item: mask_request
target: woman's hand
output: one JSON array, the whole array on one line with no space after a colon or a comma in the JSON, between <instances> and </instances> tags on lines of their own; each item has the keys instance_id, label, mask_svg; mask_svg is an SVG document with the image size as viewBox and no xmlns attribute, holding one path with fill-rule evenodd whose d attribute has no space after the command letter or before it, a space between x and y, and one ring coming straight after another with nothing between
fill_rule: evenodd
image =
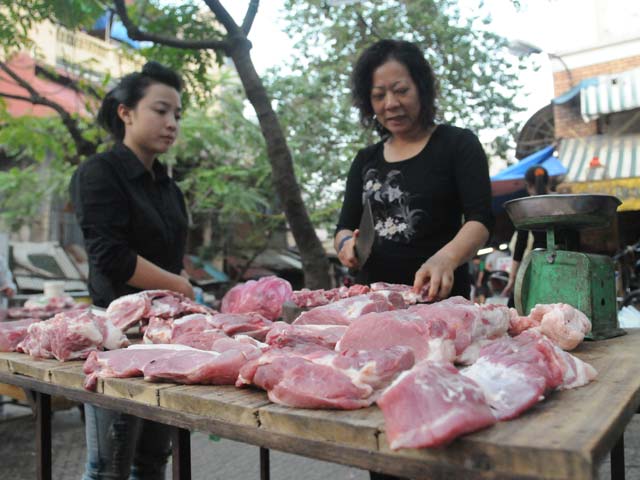
<instances>
[{"instance_id":1,"label":"woman's hand","mask_svg":"<svg viewBox=\"0 0 640 480\"><path fill-rule=\"evenodd\" d=\"M355 229L351 238L345 241L342 247L338 253L338 258L343 265L349 268L357 268L359 265L358 259L355 252L355 244L359 234L359 230Z\"/></svg>"},{"instance_id":2,"label":"woman's hand","mask_svg":"<svg viewBox=\"0 0 640 480\"><path fill-rule=\"evenodd\" d=\"M193 287L188 279L181 275L176 275L176 291L184 295L192 300L195 300L195 293Z\"/></svg>"},{"instance_id":3,"label":"woman's hand","mask_svg":"<svg viewBox=\"0 0 640 480\"><path fill-rule=\"evenodd\" d=\"M428 259L419 269L415 274L413 290L419 294L428 283L428 288L427 301L432 301L447 298L453 286L454 276L454 271L457 266L456 261L445 253L440 251Z\"/></svg>"}]
</instances>

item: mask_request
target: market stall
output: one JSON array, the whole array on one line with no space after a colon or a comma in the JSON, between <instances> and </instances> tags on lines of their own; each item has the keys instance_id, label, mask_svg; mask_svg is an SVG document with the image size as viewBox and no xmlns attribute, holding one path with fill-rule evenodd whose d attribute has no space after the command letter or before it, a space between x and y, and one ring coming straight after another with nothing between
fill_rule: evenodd
<instances>
[{"instance_id":1,"label":"market stall","mask_svg":"<svg viewBox=\"0 0 640 480\"><path fill-rule=\"evenodd\" d=\"M598 465L612 449L612 478L623 478L622 434L640 405L640 377L634 372L640 358L640 330L631 330L628 335L595 342L583 342L574 353L599 371L597 380L582 388L553 392L548 398L515 420L499 423L485 430L461 437L445 448L391 451L387 444L382 414L376 406L354 411L307 410L284 407L269 402L264 392L227 386L181 386L167 383L155 384L139 379L99 379L96 392L87 392L82 386L85 379L81 361L63 362L36 359L17 353L0 353L0 381L39 392L37 396L39 479L51 478L51 441L49 399L51 395L61 395L76 401L87 402L176 426L174 450L174 478L190 479L188 430L206 432L226 438L309 457L412 478L458 478L597 479ZM262 471L262 478L268 478L268 472Z\"/></svg>"}]
</instances>

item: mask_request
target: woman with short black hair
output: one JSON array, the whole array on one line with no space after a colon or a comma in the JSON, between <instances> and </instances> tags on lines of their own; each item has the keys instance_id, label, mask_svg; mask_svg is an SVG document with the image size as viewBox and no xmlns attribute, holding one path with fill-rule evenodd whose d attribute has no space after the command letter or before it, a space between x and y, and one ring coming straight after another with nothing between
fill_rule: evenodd
<instances>
[{"instance_id":1,"label":"woman with short black hair","mask_svg":"<svg viewBox=\"0 0 640 480\"><path fill-rule=\"evenodd\" d=\"M358 109L362 126L377 130L382 140L359 151L349 171L343 204L335 234L335 247L342 265L359 269L356 282L366 284L379 281L413 285L417 293L428 284L428 299L435 300L458 294L470 298L470 281L467 263L486 242L494 222L491 210L491 193L487 158L476 136L469 130L436 122L436 80L432 69L419 47L409 42L396 40L381 40L367 48L356 62L352 76L353 103ZM372 207L376 237L369 259L361 266L354 249L359 232L358 228L366 199Z\"/></svg>"}]
</instances>

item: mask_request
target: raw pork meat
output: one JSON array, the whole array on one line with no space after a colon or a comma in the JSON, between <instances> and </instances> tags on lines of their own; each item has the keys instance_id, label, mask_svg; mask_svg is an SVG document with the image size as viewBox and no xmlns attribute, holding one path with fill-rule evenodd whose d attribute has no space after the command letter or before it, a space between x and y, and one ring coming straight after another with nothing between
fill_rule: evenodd
<instances>
[{"instance_id":1,"label":"raw pork meat","mask_svg":"<svg viewBox=\"0 0 640 480\"><path fill-rule=\"evenodd\" d=\"M183 317L174 321L172 336L174 338L181 336L188 332L200 332L204 330L208 330L215 329L223 331L226 335L231 336L242 334L250 336L262 341L270 329L273 322L267 319L260 314L255 312L245 314L228 314L220 313L213 315L194 314Z\"/></svg>"},{"instance_id":2,"label":"raw pork meat","mask_svg":"<svg viewBox=\"0 0 640 480\"><path fill-rule=\"evenodd\" d=\"M583 341L585 335L591 331L591 323L584 313L570 305L562 303L555 304L538 304L533 308L528 316L513 315L509 327L509 334L515 336L527 330L536 330L545 335L566 352L572 350Z\"/></svg>"},{"instance_id":3,"label":"raw pork meat","mask_svg":"<svg viewBox=\"0 0 640 480\"><path fill-rule=\"evenodd\" d=\"M559 390L563 390L575 388L583 386L589 383L596 378L597 372L594 367L569 353L564 351L555 345L556 352L564 365L563 371L564 371L562 383L558 388Z\"/></svg>"},{"instance_id":4,"label":"raw pork meat","mask_svg":"<svg viewBox=\"0 0 640 480\"><path fill-rule=\"evenodd\" d=\"M259 357L262 352L258 346L249 342L228 338L221 338L212 345L211 351L204 351L195 349L179 350L170 354L163 355L145 364L142 368L145 380L152 381L169 381L182 384L200 384L233 385L237 380L240 368L248 361Z\"/></svg>"},{"instance_id":5,"label":"raw pork meat","mask_svg":"<svg viewBox=\"0 0 640 480\"><path fill-rule=\"evenodd\" d=\"M426 305L422 304L409 307L409 311L418 315L426 321L438 319L445 321L454 332L456 356L456 363L469 364L476 360L480 347L489 339L494 339L506 335L512 313L505 305L476 305L461 297L453 297L442 301Z\"/></svg>"},{"instance_id":6,"label":"raw pork meat","mask_svg":"<svg viewBox=\"0 0 640 480\"><path fill-rule=\"evenodd\" d=\"M344 299L322 306L314 308L301 314L292 324L296 325L319 324L349 325L355 319L367 313L387 311L405 308L403 297L397 292L381 291L379 292L373 292Z\"/></svg>"},{"instance_id":7,"label":"raw pork meat","mask_svg":"<svg viewBox=\"0 0 640 480\"><path fill-rule=\"evenodd\" d=\"M348 327L341 325L291 325L284 322L275 322L266 337L265 342L270 345L278 347L292 346L308 344L316 344L330 349L334 349L336 344L344 334Z\"/></svg>"},{"instance_id":8,"label":"raw pork meat","mask_svg":"<svg viewBox=\"0 0 640 480\"><path fill-rule=\"evenodd\" d=\"M256 312L271 320L277 320L282 314L282 304L286 301L291 300L293 296L292 288L288 281L274 276L260 278L257 282L252 280L234 287L223 297L221 307L222 313L245 313Z\"/></svg>"},{"instance_id":9,"label":"raw pork meat","mask_svg":"<svg viewBox=\"0 0 640 480\"><path fill-rule=\"evenodd\" d=\"M368 293L371 290L369 286L356 284L349 287L343 286L328 290L319 289L315 290L303 289L299 291L294 291L292 300L299 308L309 308L324 305L338 300Z\"/></svg>"},{"instance_id":10,"label":"raw pork meat","mask_svg":"<svg viewBox=\"0 0 640 480\"><path fill-rule=\"evenodd\" d=\"M411 348L417 361L428 359L434 361L453 362L456 355L454 330L450 329L446 321L440 318L432 317L426 320L410 310L398 310L394 311L366 314L352 321L347 330L336 346L336 350L340 351L353 350L385 350L396 345Z\"/></svg>"},{"instance_id":11,"label":"raw pork meat","mask_svg":"<svg viewBox=\"0 0 640 480\"><path fill-rule=\"evenodd\" d=\"M32 324L29 328L25 339L17 346L17 350L35 357L46 358L55 358L61 361L86 358L91 351L106 349L118 349L128 345L127 337L105 317L96 315L87 310L60 313L48 320Z\"/></svg>"},{"instance_id":12,"label":"raw pork meat","mask_svg":"<svg viewBox=\"0 0 640 480\"><path fill-rule=\"evenodd\" d=\"M10 321L0 322L0 352L11 352L15 351L17 346L27 335L28 328L32 323L39 322L40 318L29 318L27 319Z\"/></svg>"},{"instance_id":13,"label":"raw pork meat","mask_svg":"<svg viewBox=\"0 0 640 480\"><path fill-rule=\"evenodd\" d=\"M513 338L507 337L495 341L481 349L479 359L473 364L460 372L481 386L489 404L498 420L506 420L514 418L544 398L545 393L558 387L563 383L567 363L559 356L556 348L547 338L533 332L527 332Z\"/></svg>"},{"instance_id":14,"label":"raw pork meat","mask_svg":"<svg viewBox=\"0 0 640 480\"><path fill-rule=\"evenodd\" d=\"M148 315L150 309L151 301L149 297L143 292L123 296L111 302L107 308L106 313L107 318L111 320L113 324L125 331Z\"/></svg>"},{"instance_id":15,"label":"raw pork meat","mask_svg":"<svg viewBox=\"0 0 640 480\"><path fill-rule=\"evenodd\" d=\"M253 312L244 314L222 313L207 317L210 328L219 329L223 331L230 336L234 336L240 334L247 335L258 340L264 340L273 323L259 313Z\"/></svg>"},{"instance_id":16,"label":"raw pork meat","mask_svg":"<svg viewBox=\"0 0 640 480\"><path fill-rule=\"evenodd\" d=\"M139 345L135 348L131 347L129 348L103 352L94 351L90 353L83 365L83 370L86 375L84 385L85 389L95 391L98 378L129 378L142 376L142 369L148 362L165 354L171 353L179 349L187 347L168 345L157 346L155 345Z\"/></svg>"},{"instance_id":17,"label":"raw pork meat","mask_svg":"<svg viewBox=\"0 0 640 480\"><path fill-rule=\"evenodd\" d=\"M58 313L69 311L87 309L89 304L75 303L72 297L66 295L58 297L48 297L42 296L35 298L29 298L22 307L12 307L7 312L8 318L19 319L25 319L32 318L47 319L52 317Z\"/></svg>"},{"instance_id":18,"label":"raw pork meat","mask_svg":"<svg viewBox=\"0 0 640 480\"><path fill-rule=\"evenodd\" d=\"M401 294L406 304L409 305L419 302L426 302L428 294L428 286L425 286L420 293L415 293L413 290L413 286L402 284L395 284L383 282L375 282L370 285L371 291L395 291Z\"/></svg>"},{"instance_id":19,"label":"raw pork meat","mask_svg":"<svg viewBox=\"0 0 640 480\"><path fill-rule=\"evenodd\" d=\"M409 371L401 374L377 401L385 420L385 429L391 449L408 448L435 447L447 444L460 435L478 430L494 424L496 420L486 402L482 389L472 380L459 374L455 367L449 364L441 364L429 362L421 362Z\"/></svg>"},{"instance_id":20,"label":"raw pork meat","mask_svg":"<svg viewBox=\"0 0 640 480\"><path fill-rule=\"evenodd\" d=\"M173 323L173 319L168 319L157 317L151 317L145 331L143 339L144 343L151 344L166 344L171 343L171 336Z\"/></svg>"},{"instance_id":21,"label":"raw pork meat","mask_svg":"<svg viewBox=\"0 0 640 480\"><path fill-rule=\"evenodd\" d=\"M217 313L208 307L196 303L179 293L167 290L147 290L121 297L111 302L107 309L107 316L113 323L124 331L141 321L148 321L151 317L175 318L194 313L210 314Z\"/></svg>"},{"instance_id":22,"label":"raw pork meat","mask_svg":"<svg viewBox=\"0 0 640 480\"><path fill-rule=\"evenodd\" d=\"M266 390L271 401L284 405L301 408L320 408L353 409L366 407L372 404L382 388L390 382L398 373L411 367L414 361L413 353L408 348L394 347L386 351L352 352L339 353L309 345L305 348L269 350L257 360L246 364L241 370L236 385L253 384Z\"/></svg>"},{"instance_id":23,"label":"raw pork meat","mask_svg":"<svg viewBox=\"0 0 640 480\"><path fill-rule=\"evenodd\" d=\"M584 313L573 307L567 304L557 303L558 304L537 305L533 308L529 315L532 320L539 321L539 328L540 332L549 338L557 345L564 350L568 351L572 350L583 341L585 335L591 331L591 323Z\"/></svg>"}]
</instances>

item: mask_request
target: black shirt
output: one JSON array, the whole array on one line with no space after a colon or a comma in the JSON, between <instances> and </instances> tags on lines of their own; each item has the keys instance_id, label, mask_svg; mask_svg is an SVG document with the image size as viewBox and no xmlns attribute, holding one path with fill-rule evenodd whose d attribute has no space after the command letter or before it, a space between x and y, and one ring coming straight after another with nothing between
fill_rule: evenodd
<instances>
[{"instance_id":1,"label":"black shirt","mask_svg":"<svg viewBox=\"0 0 640 480\"><path fill-rule=\"evenodd\" d=\"M439 125L422 151L412 158L392 163L385 161L382 141L360 151L354 160L348 175L344 201L336 231L357 228L362 214L362 207L365 197L370 199L376 232L376 241L369 259L358 276L358 281L368 283L379 281L413 284L414 276L420 265L455 237L463 222L473 220L481 222L491 231L493 224L491 209L491 192L487 158L478 139L471 131L447 125ZM455 270L453 294L469 295L469 276L466 264Z\"/></svg>"},{"instance_id":2,"label":"black shirt","mask_svg":"<svg viewBox=\"0 0 640 480\"><path fill-rule=\"evenodd\" d=\"M183 196L177 185L167 174L166 168L157 160L152 164L153 176L132 151L122 144L117 144L112 150L93 156L79 166L72 178L69 188L78 221L83 233L89 260L89 291L95 305L105 307L114 299L139 290L126 284L135 271L137 254L163 269L177 274L181 271L187 231L187 215Z\"/></svg>"}]
</instances>

